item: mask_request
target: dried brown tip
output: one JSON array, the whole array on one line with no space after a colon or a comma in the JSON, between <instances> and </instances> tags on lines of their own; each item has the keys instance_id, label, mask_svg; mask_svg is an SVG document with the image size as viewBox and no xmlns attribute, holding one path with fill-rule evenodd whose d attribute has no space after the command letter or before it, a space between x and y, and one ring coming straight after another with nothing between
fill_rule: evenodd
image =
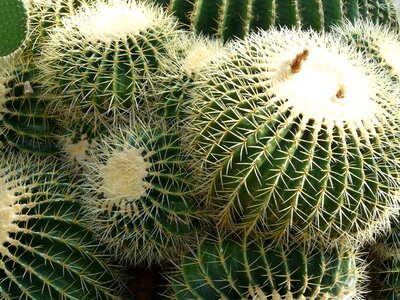
<instances>
[{"instance_id":1,"label":"dried brown tip","mask_svg":"<svg viewBox=\"0 0 400 300\"><path fill-rule=\"evenodd\" d=\"M344 87L340 87L336 94L336 98L339 99L343 99L345 96L345 91Z\"/></svg>"},{"instance_id":2,"label":"dried brown tip","mask_svg":"<svg viewBox=\"0 0 400 300\"><path fill-rule=\"evenodd\" d=\"M297 55L293 61L290 66L292 74L298 73L300 71L302 63L306 60L309 54L309 50L308 49L304 49L301 53L297 54Z\"/></svg>"}]
</instances>

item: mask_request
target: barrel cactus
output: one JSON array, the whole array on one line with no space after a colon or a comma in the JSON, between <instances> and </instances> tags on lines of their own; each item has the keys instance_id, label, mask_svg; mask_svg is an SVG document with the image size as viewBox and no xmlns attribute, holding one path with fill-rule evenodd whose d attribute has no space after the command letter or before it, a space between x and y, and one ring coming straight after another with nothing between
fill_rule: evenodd
<instances>
[{"instance_id":1,"label":"barrel cactus","mask_svg":"<svg viewBox=\"0 0 400 300\"><path fill-rule=\"evenodd\" d=\"M181 146L178 134L172 131L167 131L160 121L156 124L136 126L127 132L122 132L101 139L92 153L93 157L85 163L84 169L88 170L82 185L86 195L84 203L89 227L93 229L105 245L115 253L116 258L124 262L138 264L148 264L160 262L165 259L175 257L190 244L195 235L194 231L200 223L200 210L196 202L196 194L192 180L193 174L190 170L190 161Z\"/></svg>"},{"instance_id":2,"label":"barrel cactus","mask_svg":"<svg viewBox=\"0 0 400 300\"><path fill-rule=\"evenodd\" d=\"M0 227L0 299L112 299L117 291L118 283L110 268L101 261L96 253L96 245L92 233L85 228L81 221L81 205L79 201L79 193L73 180L60 169L59 165L54 159L40 160L36 157L19 154L12 156L3 155L0 164L0 192L2 196L0 203L1 212Z\"/></svg>"},{"instance_id":3,"label":"barrel cactus","mask_svg":"<svg viewBox=\"0 0 400 300\"><path fill-rule=\"evenodd\" d=\"M25 39L28 31L28 9L26 5L25 0L3 0L0 4L0 56L6 56L17 50L21 46Z\"/></svg>"},{"instance_id":4,"label":"barrel cactus","mask_svg":"<svg viewBox=\"0 0 400 300\"><path fill-rule=\"evenodd\" d=\"M160 61L160 72L154 76L154 98L158 100L155 101L151 111L153 110L170 124L175 124L181 122L185 117L184 106L189 100L189 93L193 87L197 74L199 74L203 68L225 54L223 46L219 41L207 39L202 37L196 37L191 34L182 34L180 40L182 44L180 48L185 49L180 52L176 51L172 52L170 56Z\"/></svg>"},{"instance_id":5,"label":"barrel cactus","mask_svg":"<svg viewBox=\"0 0 400 300\"><path fill-rule=\"evenodd\" d=\"M34 63L32 57L18 53L17 54L8 56L3 62L0 72L0 84L2 87L0 91L0 98L2 106L0 109L1 122L1 138L4 146L24 151L42 154L51 154L57 151L57 142L60 129L53 115L49 111L48 106L48 99L44 96L43 87L41 83L37 78L38 71Z\"/></svg>"},{"instance_id":6,"label":"barrel cactus","mask_svg":"<svg viewBox=\"0 0 400 300\"><path fill-rule=\"evenodd\" d=\"M202 71L191 95L186 140L195 159L201 162L199 171L208 179L208 202L217 212L220 228L232 227L244 230L248 234L255 232L278 238L293 234L292 238L320 238L321 242L333 243L343 238L359 242L372 238L375 233L389 226L389 219L398 209L399 167L399 141L396 131L399 125L397 100L399 96L390 80L375 71L373 65L365 63L355 50L326 35L319 35L314 32L285 29L255 34L244 40L230 44L230 55Z\"/></svg>"},{"instance_id":7,"label":"barrel cactus","mask_svg":"<svg viewBox=\"0 0 400 300\"><path fill-rule=\"evenodd\" d=\"M305 0L205 0L154 0L176 16L180 22L198 34L217 37L225 41L235 37L244 38L250 31L267 30L273 26L282 27L294 27L318 30L328 29L335 24L339 24L345 20L355 21L364 18L369 18L379 23L384 24L396 25L396 13L391 0Z\"/></svg>"},{"instance_id":8,"label":"barrel cactus","mask_svg":"<svg viewBox=\"0 0 400 300\"><path fill-rule=\"evenodd\" d=\"M361 299L363 294L364 268L355 251L338 248L327 250L299 245L293 245L289 247L266 240L258 239L244 240L233 237L204 239L196 249L184 255L175 272L170 276L171 298L176 299L276 299Z\"/></svg>"},{"instance_id":9,"label":"barrel cactus","mask_svg":"<svg viewBox=\"0 0 400 300\"><path fill-rule=\"evenodd\" d=\"M149 80L151 74L157 71L159 59L167 53L166 48L175 46L178 33L175 20L164 13L161 8L154 7L147 4L124 0L111 0L107 1L98 1L91 6L83 7L73 16L63 19L63 25L55 29L50 35L49 40L43 50L43 56L39 62L41 66L42 78L48 88L49 93L54 95L54 107L58 107L57 111L62 111L63 115L76 120L81 118L95 127L105 126L110 127L114 124L126 123L143 108L147 106L146 91L151 84ZM67 107L62 109L63 105Z\"/></svg>"}]
</instances>

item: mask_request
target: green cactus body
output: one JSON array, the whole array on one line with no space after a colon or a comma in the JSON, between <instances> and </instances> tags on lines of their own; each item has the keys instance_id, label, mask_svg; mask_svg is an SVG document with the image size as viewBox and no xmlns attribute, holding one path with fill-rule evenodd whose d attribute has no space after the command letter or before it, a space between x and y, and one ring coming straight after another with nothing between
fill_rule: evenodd
<instances>
[{"instance_id":1,"label":"green cactus body","mask_svg":"<svg viewBox=\"0 0 400 300\"><path fill-rule=\"evenodd\" d=\"M398 30L393 30L386 26L375 24L370 21L359 21L354 24L346 23L339 27L334 27L333 32L337 37L350 45L354 47L362 53L366 60L375 65L382 71L388 74L397 85L400 81L400 63L398 58L400 51L400 40Z\"/></svg>"},{"instance_id":2,"label":"green cactus body","mask_svg":"<svg viewBox=\"0 0 400 300\"><path fill-rule=\"evenodd\" d=\"M47 107L48 101L43 94L43 87L36 77L38 72L31 59L28 59L22 55L15 55L7 58L4 62L2 68L2 74L0 83L3 87L0 96L2 106L0 113L2 119L1 134L6 145L24 151L42 154L51 154L56 152L57 135L60 130L54 116L51 115Z\"/></svg>"},{"instance_id":3,"label":"green cactus body","mask_svg":"<svg viewBox=\"0 0 400 300\"><path fill-rule=\"evenodd\" d=\"M159 8L152 7L146 4L140 4L123 0L105 2L99 1L90 7L86 7L74 16L69 18L64 18L64 26L54 31L51 35L48 43L44 50L41 61L43 80L48 86L49 93L55 95L55 105L62 101L67 107L62 113L70 118L78 118L83 114L84 119L89 122L95 127L101 124L108 126L126 121L142 107L146 106L146 86L152 85L148 81L150 74L156 72L160 57L166 54L166 45L175 45L177 34L174 20L168 16Z\"/></svg>"},{"instance_id":4,"label":"green cactus body","mask_svg":"<svg viewBox=\"0 0 400 300\"><path fill-rule=\"evenodd\" d=\"M355 21L361 18L370 18L379 23L397 26L395 11L391 0L265 0L228 0L224 1L208 0L198 0L194 1L182 0L170 0L168 8L187 28L191 28L198 34L217 37L225 42L234 37L243 38L251 31L261 29L266 30L273 26L284 27L297 27L305 29L311 28L315 30L329 29L333 24L339 24L345 20Z\"/></svg>"},{"instance_id":5,"label":"green cactus body","mask_svg":"<svg viewBox=\"0 0 400 300\"><path fill-rule=\"evenodd\" d=\"M159 99L155 101L153 110L171 125L177 124L186 118L184 105L185 107L190 100L189 93L193 87L193 83L196 77L201 71L205 67L225 54L224 48L220 42L203 38L195 37L191 34L182 36L181 40L183 44L181 48L186 50L182 53L178 53L172 54L160 63L160 71L154 80L154 84L155 98Z\"/></svg>"},{"instance_id":6,"label":"green cactus body","mask_svg":"<svg viewBox=\"0 0 400 300\"><path fill-rule=\"evenodd\" d=\"M28 25L27 21L28 15L27 7L25 5L24 0L3 0L0 4L0 56L6 56L10 54L16 50L21 46L25 39L27 34L28 28L27 30Z\"/></svg>"},{"instance_id":7,"label":"green cactus body","mask_svg":"<svg viewBox=\"0 0 400 300\"><path fill-rule=\"evenodd\" d=\"M265 299L358 299L360 295L359 286L362 281L363 268L359 267L357 255L351 251L332 249L328 251L315 248L307 249L303 246L292 246L290 249L270 241L257 239L250 241L243 241L233 238L221 238L217 240L203 240L196 249L182 258L179 268L170 278L170 284L174 299Z\"/></svg>"},{"instance_id":8,"label":"green cactus body","mask_svg":"<svg viewBox=\"0 0 400 300\"><path fill-rule=\"evenodd\" d=\"M397 193L399 186L398 172L399 142L396 132L398 126L397 95L390 80L375 73L373 66L366 64L355 50L325 35L297 30L271 30L262 34L254 35L242 42L238 41L230 45L231 53L217 63L202 70L191 96L187 139L193 154L201 163L201 169L209 179L207 187L209 203L217 210L220 227L233 226L238 227L250 233L254 231L279 238L291 232L294 238L307 238L319 236L321 240L330 243L343 237L360 242L371 237L373 233L389 226L389 216L395 212L398 205Z\"/></svg>"},{"instance_id":9,"label":"green cactus body","mask_svg":"<svg viewBox=\"0 0 400 300\"><path fill-rule=\"evenodd\" d=\"M91 299L112 299L112 289L118 286L117 281L111 272L95 253L95 246L92 233L85 229L80 220L81 206L73 182L66 175L59 171L59 166L53 159L42 160L20 155L8 158L3 154L1 162L0 181L1 185L0 268L0 298L5 299Z\"/></svg>"},{"instance_id":10,"label":"green cactus body","mask_svg":"<svg viewBox=\"0 0 400 300\"><path fill-rule=\"evenodd\" d=\"M117 258L129 263L145 263L159 262L171 255L172 259L189 244L194 237L194 231L198 225L199 210L195 202L194 185L190 182L193 175L190 171L189 161L183 153L177 133L171 133L166 131L165 127L153 124L152 126L137 126L131 131L118 138L102 138L93 152L93 159L86 162L87 175L83 184L86 192L85 206L89 225L116 254Z\"/></svg>"}]
</instances>

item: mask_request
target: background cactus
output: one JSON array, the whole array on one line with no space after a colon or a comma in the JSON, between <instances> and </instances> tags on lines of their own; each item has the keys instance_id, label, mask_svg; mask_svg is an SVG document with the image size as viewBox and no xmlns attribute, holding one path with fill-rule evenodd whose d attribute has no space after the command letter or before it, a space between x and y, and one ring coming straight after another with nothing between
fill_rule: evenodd
<instances>
[{"instance_id":1,"label":"background cactus","mask_svg":"<svg viewBox=\"0 0 400 300\"><path fill-rule=\"evenodd\" d=\"M395 212L398 205L397 193L399 186L398 175L399 157L396 131L399 125L398 120L397 94L392 94L390 80L376 75L373 68L364 62L354 50L329 37L296 30L271 30L262 34L253 35L243 42L237 41L230 46L231 54L214 65L202 70L192 95L192 106L189 110L189 132L187 136L193 155L202 163L201 167L209 179L208 191L208 201L218 212L217 219L221 227L233 226L241 228L248 233L255 231L276 237L285 236L289 231L299 238L319 237L329 243L343 236L360 242L371 237L373 233L389 225L389 216Z\"/></svg>"},{"instance_id":2,"label":"background cactus","mask_svg":"<svg viewBox=\"0 0 400 300\"><path fill-rule=\"evenodd\" d=\"M1 122L1 133L4 146L10 146L18 149L22 151L35 152L41 154L48 154L55 153L57 149L56 145L59 138L60 128L55 119L51 114L47 106L49 101L43 94L43 87L36 77L38 71L31 57L19 53L8 57L3 62L1 69L0 82L2 86L0 93L0 99L2 106L0 110Z\"/></svg>"},{"instance_id":3,"label":"background cactus","mask_svg":"<svg viewBox=\"0 0 400 300\"><path fill-rule=\"evenodd\" d=\"M28 18L28 11L24 0L3 0L0 4L0 56L5 56L10 54L19 48L22 44L26 37L28 29L27 16Z\"/></svg>"},{"instance_id":4,"label":"background cactus","mask_svg":"<svg viewBox=\"0 0 400 300\"><path fill-rule=\"evenodd\" d=\"M396 13L391 0L305 0L230 0L226 1L218 0L169 0L154 0L176 16L180 22L198 34L219 37L225 42L233 37L244 38L250 31L267 30L274 26L299 27L305 29L311 28L315 30L329 29L333 24L339 24L345 20L355 21L362 18L369 18L378 23L396 25Z\"/></svg>"},{"instance_id":5,"label":"background cactus","mask_svg":"<svg viewBox=\"0 0 400 300\"><path fill-rule=\"evenodd\" d=\"M112 289L118 287L117 281L110 268L100 261L96 253L96 245L91 233L83 225L81 221L81 205L79 201L79 193L72 179L59 168L59 164L53 159L42 160L22 155L16 155L7 157L3 153L1 161L0 178L1 207L0 234L0 296L5 299L84 299L109 299L114 298Z\"/></svg>"},{"instance_id":6,"label":"background cactus","mask_svg":"<svg viewBox=\"0 0 400 300\"><path fill-rule=\"evenodd\" d=\"M170 279L172 299L300 299L361 299L362 293L363 271L356 253L342 248L336 248L328 251L321 249L298 245L293 245L289 248L266 240L259 239L243 240L233 237L204 239L197 248L183 257L177 269Z\"/></svg>"},{"instance_id":7,"label":"background cactus","mask_svg":"<svg viewBox=\"0 0 400 300\"><path fill-rule=\"evenodd\" d=\"M174 20L163 13L161 9L144 4L139 4L134 1L116 0L112 0L105 2L99 1L90 7L85 7L74 16L63 20L64 26L53 31L47 46L44 50L41 62L43 79L50 91L54 96L55 104L65 117L76 119L82 117L94 127L100 127L100 123L107 127L117 123L125 124L140 111L140 107L146 107L146 90L149 85L150 74L157 71L158 64L160 57L167 54L166 47L174 45L178 34ZM66 103L66 109L59 108Z\"/></svg>"},{"instance_id":8,"label":"background cactus","mask_svg":"<svg viewBox=\"0 0 400 300\"><path fill-rule=\"evenodd\" d=\"M167 258L176 257L182 249L186 249L195 235L194 231L200 223L199 207L195 201L196 195L192 181L193 174L190 169L190 161L181 147L178 133L166 130L162 123L149 125L135 126L133 130L110 138L102 138L93 154L92 160L87 161L85 169L89 171L82 184L86 194L84 207L87 213L88 224L107 245L114 251L117 258L130 263L148 263L159 262Z\"/></svg>"}]
</instances>

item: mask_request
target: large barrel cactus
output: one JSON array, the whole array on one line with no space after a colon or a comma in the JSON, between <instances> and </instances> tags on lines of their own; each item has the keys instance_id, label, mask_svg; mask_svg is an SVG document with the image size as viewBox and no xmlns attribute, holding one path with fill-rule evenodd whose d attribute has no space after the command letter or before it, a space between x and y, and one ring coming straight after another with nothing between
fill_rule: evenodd
<instances>
[{"instance_id":1,"label":"large barrel cactus","mask_svg":"<svg viewBox=\"0 0 400 300\"><path fill-rule=\"evenodd\" d=\"M329 243L344 237L362 242L373 236L374 232L389 226L389 216L395 212L398 205L399 173L399 140L396 133L399 126L397 101L399 97L390 79L375 73L374 68L362 60L355 50L327 36L296 30L272 30L231 44L231 54L214 65L202 70L192 95L187 139L194 155L200 163L200 168L209 180L207 187L209 204L217 211L219 225L224 228L231 226L243 229L246 233L257 232L279 238L292 232L294 238L319 237Z\"/></svg>"},{"instance_id":2,"label":"large barrel cactus","mask_svg":"<svg viewBox=\"0 0 400 300\"><path fill-rule=\"evenodd\" d=\"M146 88L152 84L149 80L151 74L157 71L159 59L167 54L166 47L177 45L176 41L178 33L174 19L168 16L160 9L147 4L124 0L111 0L107 1L98 1L91 6L82 8L76 15L63 19L63 26L52 32L44 49L41 61L43 80L48 87L50 93L54 94L55 105L67 105L65 109L57 109L63 111L63 115L76 119L81 118L97 127L127 122L133 114L136 115L141 108L146 106Z\"/></svg>"},{"instance_id":3,"label":"large barrel cactus","mask_svg":"<svg viewBox=\"0 0 400 300\"><path fill-rule=\"evenodd\" d=\"M62 172L59 165L54 159L40 160L36 158L20 155L7 157L3 154L0 163L0 191L1 195L0 208L1 213L0 224L0 298L5 299L91 299L112 299L118 285L115 277L111 272L110 268L100 261L96 253L96 245L91 232L84 227L81 221L81 204L78 200L80 196L75 184L67 175Z\"/></svg>"},{"instance_id":4,"label":"large barrel cactus","mask_svg":"<svg viewBox=\"0 0 400 300\"><path fill-rule=\"evenodd\" d=\"M311 299L360 299L362 294L363 270L356 252L337 248L327 250L297 245L289 247L278 244L268 240L256 239L249 241L232 237L203 240L197 248L183 256L177 270L170 276L171 298L176 299L202 299L206 300L227 299L296 299L300 300Z\"/></svg>"},{"instance_id":5,"label":"large barrel cactus","mask_svg":"<svg viewBox=\"0 0 400 300\"><path fill-rule=\"evenodd\" d=\"M37 75L38 71L31 57L19 53L5 58L0 71L0 85L2 85L0 93L0 98L2 105L0 109L1 122L1 136L4 146L10 146L18 149L22 151L35 152L41 154L50 154L55 153L57 149L56 145L60 129L53 115L49 112L48 105L48 100L43 94L43 86L37 79Z\"/></svg>"},{"instance_id":6,"label":"large barrel cactus","mask_svg":"<svg viewBox=\"0 0 400 300\"><path fill-rule=\"evenodd\" d=\"M180 22L198 34L210 36L216 36L226 41L234 37L244 38L250 31L266 30L274 26L280 27L284 26L318 30L328 29L335 24L339 24L345 20L355 21L364 18L369 18L378 23L396 25L396 14L391 0L265 0L165 0L154 0L176 16Z\"/></svg>"},{"instance_id":7,"label":"large barrel cactus","mask_svg":"<svg viewBox=\"0 0 400 300\"><path fill-rule=\"evenodd\" d=\"M106 245L114 252L116 257L124 262L149 264L171 258L176 258L179 252L186 249L195 236L194 231L200 223L200 211L196 202L196 195L192 179L193 173L190 169L190 161L180 143L178 133L167 131L166 127L157 122L157 124L137 126L134 129L111 138L103 137L97 144L97 149L93 151L93 156L86 164L87 173L82 185L86 194L84 205L87 214L88 226L92 228Z\"/></svg>"}]
</instances>

